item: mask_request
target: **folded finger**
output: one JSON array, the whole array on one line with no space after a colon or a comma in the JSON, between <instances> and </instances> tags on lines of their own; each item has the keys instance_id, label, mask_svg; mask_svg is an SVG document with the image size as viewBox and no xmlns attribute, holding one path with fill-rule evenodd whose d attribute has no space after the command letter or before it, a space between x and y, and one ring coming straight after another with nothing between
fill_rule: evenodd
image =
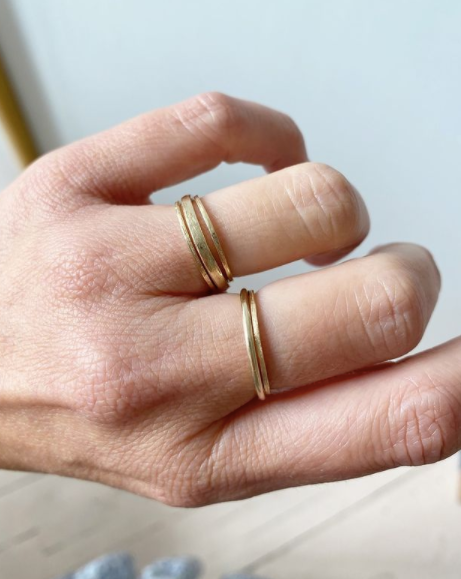
<instances>
[{"instance_id":1,"label":"folded finger","mask_svg":"<svg viewBox=\"0 0 461 579\"><path fill-rule=\"evenodd\" d=\"M326 165L317 163L304 163L262 178L256 179L207 195L203 199L219 233L231 267L237 277L273 268L312 255L339 252L347 253L362 242L369 229L369 216L362 197L341 173Z\"/></svg>"},{"instance_id":2,"label":"folded finger","mask_svg":"<svg viewBox=\"0 0 461 579\"><path fill-rule=\"evenodd\" d=\"M314 163L305 163L204 196L202 201L212 222L234 276L241 276L269 269L316 254L333 255L339 251L344 254L356 247L368 233L369 219L363 199L343 175L328 166ZM197 293L208 289L181 231L176 213L172 207L113 207L111 211L120 224L112 230L117 232L111 243L114 247L120 246L127 259L142 266L141 276L145 279L148 287L166 292L185 293ZM202 222L202 229L206 233L206 226Z\"/></svg>"},{"instance_id":3,"label":"folded finger","mask_svg":"<svg viewBox=\"0 0 461 579\"><path fill-rule=\"evenodd\" d=\"M286 115L258 104L215 93L206 93L173 106L147 113L109 130L85 139L54 152L41 159L38 164L42 169L46 165L56 169L47 171L48 177L53 176L52 192L67 190L73 195L84 195L90 200L104 200L128 204L144 203L152 192L185 180L215 167L224 161L230 163L241 161L264 166L269 172L307 160L303 137L295 123ZM41 192L45 190L41 169L42 181Z\"/></svg>"}]
</instances>

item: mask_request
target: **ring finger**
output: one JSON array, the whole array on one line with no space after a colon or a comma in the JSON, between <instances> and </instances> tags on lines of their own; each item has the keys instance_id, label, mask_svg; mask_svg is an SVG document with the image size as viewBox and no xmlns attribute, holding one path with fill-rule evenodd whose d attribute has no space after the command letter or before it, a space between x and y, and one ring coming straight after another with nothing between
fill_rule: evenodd
<instances>
[{"instance_id":1,"label":"ring finger","mask_svg":"<svg viewBox=\"0 0 461 579\"><path fill-rule=\"evenodd\" d=\"M272 391L300 387L401 356L414 348L421 338L436 303L440 285L439 274L431 256L424 248L410 244L395 244L377 249L369 256L326 269L279 281L267 286L257 293L258 312L264 351ZM196 327L192 341L184 339L184 358L191 362L186 381L195 397L201 388L206 397L198 396L197 400L218 400L226 414L255 396L244 342L239 298L235 295L218 295L192 301L182 309L178 325L185 328Z\"/></svg>"}]
</instances>

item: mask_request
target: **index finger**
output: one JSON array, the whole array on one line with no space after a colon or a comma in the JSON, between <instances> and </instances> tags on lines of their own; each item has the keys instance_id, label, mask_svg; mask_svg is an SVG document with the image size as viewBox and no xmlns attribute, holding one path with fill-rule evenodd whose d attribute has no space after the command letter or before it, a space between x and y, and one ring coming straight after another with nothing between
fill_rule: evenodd
<instances>
[{"instance_id":1,"label":"index finger","mask_svg":"<svg viewBox=\"0 0 461 579\"><path fill-rule=\"evenodd\" d=\"M287 115L255 103L212 92L200 95L179 104L145 114L109 130L83 140L52 153L48 160L57 160L59 168L58 175L74 185L71 190L118 203L137 204L145 202L152 192L188 179L214 168L222 162L234 163L239 161L261 165L269 172L306 161L307 155L302 135L296 124Z\"/></svg>"}]
</instances>

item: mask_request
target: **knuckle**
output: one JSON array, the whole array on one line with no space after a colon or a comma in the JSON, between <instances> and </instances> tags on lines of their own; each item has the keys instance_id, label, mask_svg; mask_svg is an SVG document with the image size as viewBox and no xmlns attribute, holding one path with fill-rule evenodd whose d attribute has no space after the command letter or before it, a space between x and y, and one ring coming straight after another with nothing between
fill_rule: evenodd
<instances>
[{"instance_id":1,"label":"knuckle","mask_svg":"<svg viewBox=\"0 0 461 579\"><path fill-rule=\"evenodd\" d=\"M72 401L75 410L96 424L123 429L131 421L135 422L148 409L153 415L170 400L170 383L160 383L162 377L157 375L149 357L145 352L147 336L142 328L143 320L134 320L132 309L115 305L112 309L104 308L101 313L92 313L91 317L77 329L77 337L69 372L72 377Z\"/></svg>"},{"instance_id":2,"label":"knuckle","mask_svg":"<svg viewBox=\"0 0 461 579\"><path fill-rule=\"evenodd\" d=\"M216 92L209 92L198 97L198 101L204 113L210 117L214 126L226 133L239 126L239 122L241 118L238 107L234 99L222 93Z\"/></svg>"},{"instance_id":3,"label":"knuckle","mask_svg":"<svg viewBox=\"0 0 461 579\"><path fill-rule=\"evenodd\" d=\"M169 506L181 508L195 508L207 505L214 501L212 500L210 489L204 490L201 486L199 480L192 481L187 476L187 482L184 480L179 481L175 480L166 485L161 485L159 493L158 500Z\"/></svg>"},{"instance_id":4,"label":"knuckle","mask_svg":"<svg viewBox=\"0 0 461 579\"><path fill-rule=\"evenodd\" d=\"M73 375L78 376L75 397L77 406L84 414L99 422L115 425L125 424L126 420L149 409L155 414L157 408L181 403L182 392L178 392L178 386L184 378L181 374L182 364L175 358L174 345L169 334L171 333L170 316L162 316L161 312L153 313L152 308L144 315L133 315L133 309L114 299L114 304L108 307L106 303L99 314L94 312L87 329L79 336L80 354L75 357ZM153 338L145 316L151 321L156 315L156 332ZM165 343L172 345L170 349Z\"/></svg>"},{"instance_id":5,"label":"knuckle","mask_svg":"<svg viewBox=\"0 0 461 579\"><path fill-rule=\"evenodd\" d=\"M214 444L208 439L216 435L210 431L210 436L203 432L204 439L196 439L190 436L187 442L176 442L168 447L162 458L161 468L155 477L158 497L161 501L171 506L187 508L204 506L215 501L221 492L219 483L215 479L209 446Z\"/></svg>"},{"instance_id":6,"label":"knuckle","mask_svg":"<svg viewBox=\"0 0 461 579\"><path fill-rule=\"evenodd\" d=\"M122 286L122 282L113 263L112 252L109 248L99 244L91 244L84 240L76 233L71 228L69 232L60 235L60 242L50 241L43 243L49 248L45 253L45 284L49 289L53 301L72 303L80 305L93 306L100 302L102 298L116 295L120 297Z\"/></svg>"},{"instance_id":7,"label":"knuckle","mask_svg":"<svg viewBox=\"0 0 461 579\"><path fill-rule=\"evenodd\" d=\"M247 497L255 493L262 472L269 476L274 466L255 456L246 430L244 434L232 426L224 425L219 421L205 429L201 428L199 435L186 434L186 439L170 441L162 455L162 461L155 477L156 486L160 491L160 500L174 506L185 507L198 507L225 500Z\"/></svg>"},{"instance_id":8,"label":"knuckle","mask_svg":"<svg viewBox=\"0 0 461 579\"><path fill-rule=\"evenodd\" d=\"M196 134L198 133L207 139L214 145L226 151L228 148L227 140L235 137L242 127L242 123L243 119L238 106L233 98L218 92L209 92L197 96L188 103L185 113L180 115L181 123Z\"/></svg>"},{"instance_id":9,"label":"knuckle","mask_svg":"<svg viewBox=\"0 0 461 579\"><path fill-rule=\"evenodd\" d=\"M281 120L284 125L285 132L291 144L298 145L300 149L305 147L305 143L304 136L302 132L296 122L288 115L284 113L279 113Z\"/></svg>"},{"instance_id":10,"label":"knuckle","mask_svg":"<svg viewBox=\"0 0 461 579\"><path fill-rule=\"evenodd\" d=\"M350 184L343 174L329 165L322 163L307 163L306 165L314 172L318 182L324 186L327 195L334 196L341 196L344 190L350 188Z\"/></svg>"},{"instance_id":11,"label":"knuckle","mask_svg":"<svg viewBox=\"0 0 461 579\"><path fill-rule=\"evenodd\" d=\"M354 188L342 174L327 165L315 163L306 163L297 167L293 173L292 185L288 191L294 206L309 228L310 234L314 235L317 240L330 242L333 238L339 243L344 241L350 242L351 238L356 237L362 227L359 203Z\"/></svg>"},{"instance_id":12,"label":"knuckle","mask_svg":"<svg viewBox=\"0 0 461 579\"><path fill-rule=\"evenodd\" d=\"M427 318L425 310L424 297L416 275L399 260L389 256L380 256L380 268L365 279L360 291L355 291L355 300L359 316L363 326L368 342L374 353L387 358L392 358L406 353L415 347L421 339L425 329Z\"/></svg>"},{"instance_id":13,"label":"knuckle","mask_svg":"<svg viewBox=\"0 0 461 579\"><path fill-rule=\"evenodd\" d=\"M392 397L387 403L389 411L387 417L384 438L385 449L394 466L415 466L432 463L442 460L457 451L460 443L461 409L461 400L452 395L429 374L425 373L419 376L406 378L392 393Z\"/></svg>"},{"instance_id":14,"label":"knuckle","mask_svg":"<svg viewBox=\"0 0 461 579\"><path fill-rule=\"evenodd\" d=\"M139 400L142 383L139 370L139 359L128 344L122 345L108 344L102 345L94 343L94 339L89 338L85 351L76 362L76 370L79 380L74 397L77 408L97 422L119 426L127 420L140 407ZM121 340L119 336L116 340Z\"/></svg>"}]
</instances>

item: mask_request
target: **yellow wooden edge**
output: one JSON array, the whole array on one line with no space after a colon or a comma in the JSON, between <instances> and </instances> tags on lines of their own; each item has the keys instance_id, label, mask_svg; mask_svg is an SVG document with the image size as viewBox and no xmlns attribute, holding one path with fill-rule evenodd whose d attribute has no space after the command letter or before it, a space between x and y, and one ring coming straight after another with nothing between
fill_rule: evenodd
<instances>
[{"instance_id":1,"label":"yellow wooden edge","mask_svg":"<svg viewBox=\"0 0 461 579\"><path fill-rule=\"evenodd\" d=\"M18 101L4 65L0 55L0 120L5 129L7 134L22 165L26 166L36 159L38 155L34 141Z\"/></svg>"}]
</instances>

